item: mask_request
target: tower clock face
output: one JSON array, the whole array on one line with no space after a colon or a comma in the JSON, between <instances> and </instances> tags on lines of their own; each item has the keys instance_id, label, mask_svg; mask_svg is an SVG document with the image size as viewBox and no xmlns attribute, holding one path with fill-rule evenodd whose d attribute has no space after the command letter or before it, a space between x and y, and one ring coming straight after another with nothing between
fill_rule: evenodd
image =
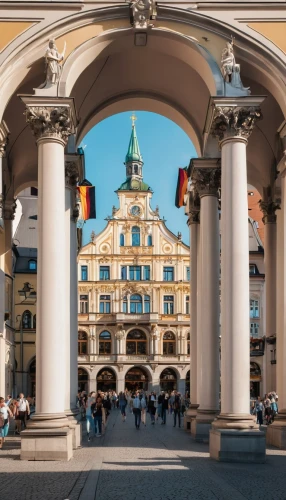
<instances>
[{"instance_id":1,"label":"tower clock face","mask_svg":"<svg viewBox=\"0 0 286 500\"><path fill-rule=\"evenodd\" d=\"M141 212L141 208L139 206L135 205L131 207L130 211L133 216L140 216Z\"/></svg>"}]
</instances>

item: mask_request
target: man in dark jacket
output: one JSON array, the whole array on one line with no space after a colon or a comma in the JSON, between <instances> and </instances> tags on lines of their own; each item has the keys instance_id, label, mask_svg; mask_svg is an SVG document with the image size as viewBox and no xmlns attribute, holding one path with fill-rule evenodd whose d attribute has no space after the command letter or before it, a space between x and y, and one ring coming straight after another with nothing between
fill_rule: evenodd
<instances>
[{"instance_id":1,"label":"man in dark jacket","mask_svg":"<svg viewBox=\"0 0 286 500\"><path fill-rule=\"evenodd\" d=\"M162 425L165 425L166 423L166 415L168 410L169 402L169 398L168 393L166 393L162 402Z\"/></svg>"}]
</instances>

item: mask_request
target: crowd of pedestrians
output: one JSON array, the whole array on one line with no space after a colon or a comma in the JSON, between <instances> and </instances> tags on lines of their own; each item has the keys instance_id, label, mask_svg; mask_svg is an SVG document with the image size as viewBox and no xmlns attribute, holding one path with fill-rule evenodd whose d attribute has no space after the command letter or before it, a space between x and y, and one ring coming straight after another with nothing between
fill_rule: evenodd
<instances>
[{"instance_id":1,"label":"crowd of pedestrians","mask_svg":"<svg viewBox=\"0 0 286 500\"><path fill-rule=\"evenodd\" d=\"M4 397L0 397L0 451L3 447L3 445L8 434L11 421L15 420L15 434L19 435L22 430L26 428L26 423L30 416L30 405L34 404L33 398L25 398L23 393L20 393L16 399L13 399L9 394L5 401Z\"/></svg>"},{"instance_id":2,"label":"crowd of pedestrians","mask_svg":"<svg viewBox=\"0 0 286 500\"><path fill-rule=\"evenodd\" d=\"M275 418L278 413L278 395L273 391L265 395L263 401L259 395L257 399L252 405L251 413L256 415L256 419L258 424L262 426L264 422L267 426L274 422Z\"/></svg>"},{"instance_id":3,"label":"crowd of pedestrians","mask_svg":"<svg viewBox=\"0 0 286 500\"><path fill-rule=\"evenodd\" d=\"M84 392L78 393L78 404L81 414L82 420L86 419L87 435L89 442L92 436L100 437L104 434L108 417L111 410L120 410L122 422L126 422L127 414L133 413L135 421L135 425L136 429L140 429L141 422L146 427L148 413L151 425L155 425L156 422L162 425L166 425L166 418L167 414L173 415L173 427L177 425L181 428L181 419L189 403L188 395L183 396L176 391L161 391L158 396L153 390L150 394L142 390L130 391L126 390L118 394L114 391L102 392L104 391L92 392L88 395Z\"/></svg>"}]
</instances>

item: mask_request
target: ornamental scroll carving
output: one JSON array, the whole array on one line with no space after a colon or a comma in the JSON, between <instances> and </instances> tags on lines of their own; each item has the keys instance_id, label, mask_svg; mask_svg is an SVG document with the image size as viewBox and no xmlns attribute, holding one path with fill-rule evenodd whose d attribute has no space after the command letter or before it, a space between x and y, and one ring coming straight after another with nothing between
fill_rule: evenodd
<instances>
[{"instance_id":1,"label":"ornamental scroll carving","mask_svg":"<svg viewBox=\"0 0 286 500\"><path fill-rule=\"evenodd\" d=\"M29 106L25 112L27 122L31 127L33 134L37 140L41 138L48 137L58 138L66 144L69 136L73 133L71 115L69 107L65 106L53 107L55 106Z\"/></svg>"},{"instance_id":2,"label":"ornamental scroll carving","mask_svg":"<svg viewBox=\"0 0 286 500\"><path fill-rule=\"evenodd\" d=\"M240 136L246 139L250 136L254 128L256 121L262 119L261 109L255 106L243 107L236 106L230 107L225 107L215 106L213 119L211 129L212 136L222 140L227 137L232 136Z\"/></svg>"},{"instance_id":3,"label":"ornamental scroll carving","mask_svg":"<svg viewBox=\"0 0 286 500\"><path fill-rule=\"evenodd\" d=\"M156 2L153 0L134 0L130 2L131 13L131 22L132 26L136 29L146 29L154 26L150 21L156 19L157 13L156 6Z\"/></svg>"},{"instance_id":4,"label":"ornamental scroll carving","mask_svg":"<svg viewBox=\"0 0 286 500\"><path fill-rule=\"evenodd\" d=\"M79 172L78 165L75 161L66 161L65 164L65 172L66 186L75 187L78 181L79 176Z\"/></svg>"},{"instance_id":5,"label":"ornamental scroll carving","mask_svg":"<svg viewBox=\"0 0 286 500\"><path fill-rule=\"evenodd\" d=\"M221 169L218 167L209 167L205 168L194 168L192 175L192 181L195 186L195 188L199 195L201 197L205 195L210 195L217 196L221 181Z\"/></svg>"}]
</instances>

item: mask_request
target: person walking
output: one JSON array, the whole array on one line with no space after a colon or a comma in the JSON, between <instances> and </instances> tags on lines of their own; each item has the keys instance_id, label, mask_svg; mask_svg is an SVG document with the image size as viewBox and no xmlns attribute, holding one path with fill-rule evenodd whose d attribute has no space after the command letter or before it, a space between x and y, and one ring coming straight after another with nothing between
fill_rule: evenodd
<instances>
[{"instance_id":1,"label":"person walking","mask_svg":"<svg viewBox=\"0 0 286 500\"><path fill-rule=\"evenodd\" d=\"M173 427L176 427L176 422L178 416L178 426L181 427L181 399L180 394L175 392L173 405L174 417L174 423Z\"/></svg>"},{"instance_id":2,"label":"person walking","mask_svg":"<svg viewBox=\"0 0 286 500\"><path fill-rule=\"evenodd\" d=\"M125 394L121 391L119 394L119 406L122 418L122 421L125 422L126 420L126 410L127 400Z\"/></svg>"},{"instance_id":3,"label":"person walking","mask_svg":"<svg viewBox=\"0 0 286 500\"><path fill-rule=\"evenodd\" d=\"M17 407L16 418L15 416L17 431L16 429L16 434L20 434L22 428L26 429L26 420L28 415L30 415L30 409L28 401L25 398L23 393L20 393L17 402Z\"/></svg>"},{"instance_id":4,"label":"person walking","mask_svg":"<svg viewBox=\"0 0 286 500\"><path fill-rule=\"evenodd\" d=\"M93 418L91 406L95 403L95 392L91 392L89 395L89 396L86 403L86 428L87 432L88 442L90 441L90 430L92 430L94 435L95 433L95 431L94 418Z\"/></svg>"},{"instance_id":5,"label":"person walking","mask_svg":"<svg viewBox=\"0 0 286 500\"><path fill-rule=\"evenodd\" d=\"M142 403L141 404L143 397L141 394L141 400L139 397L139 393L137 392L135 397L133 401L133 413L135 417L135 426L137 430L139 430L141 421L141 417Z\"/></svg>"},{"instance_id":6,"label":"person walking","mask_svg":"<svg viewBox=\"0 0 286 500\"><path fill-rule=\"evenodd\" d=\"M153 391L149 397L148 408L148 410L150 415L151 421L151 425L154 425L155 423L156 406L155 405L156 401L156 397Z\"/></svg>"},{"instance_id":7,"label":"person walking","mask_svg":"<svg viewBox=\"0 0 286 500\"><path fill-rule=\"evenodd\" d=\"M158 397L157 415L157 419L160 418L162 419L162 405L164 398L164 391L161 391L160 395Z\"/></svg>"},{"instance_id":8,"label":"person walking","mask_svg":"<svg viewBox=\"0 0 286 500\"><path fill-rule=\"evenodd\" d=\"M5 401L3 397L0 397L0 449L2 449L4 441L8 434L9 426L9 418L13 416L11 411L7 405L6 406Z\"/></svg>"},{"instance_id":9,"label":"person walking","mask_svg":"<svg viewBox=\"0 0 286 500\"><path fill-rule=\"evenodd\" d=\"M166 423L166 417L169 406L169 397L168 393L165 393L164 398L162 402L162 421L161 425L165 425Z\"/></svg>"},{"instance_id":10,"label":"person walking","mask_svg":"<svg viewBox=\"0 0 286 500\"><path fill-rule=\"evenodd\" d=\"M91 408L94 419L96 437L101 437L102 433L102 427L105 426L105 417L106 415L101 398L97 398L96 403L92 404Z\"/></svg>"},{"instance_id":11,"label":"person walking","mask_svg":"<svg viewBox=\"0 0 286 500\"><path fill-rule=\"evenodd\" d=\"M257 399L257 401L256 399L254 410L256 414L257 423L260 425L264 424L263 423L263 404L259 395Z\"/></svg>"}]
</instances>

